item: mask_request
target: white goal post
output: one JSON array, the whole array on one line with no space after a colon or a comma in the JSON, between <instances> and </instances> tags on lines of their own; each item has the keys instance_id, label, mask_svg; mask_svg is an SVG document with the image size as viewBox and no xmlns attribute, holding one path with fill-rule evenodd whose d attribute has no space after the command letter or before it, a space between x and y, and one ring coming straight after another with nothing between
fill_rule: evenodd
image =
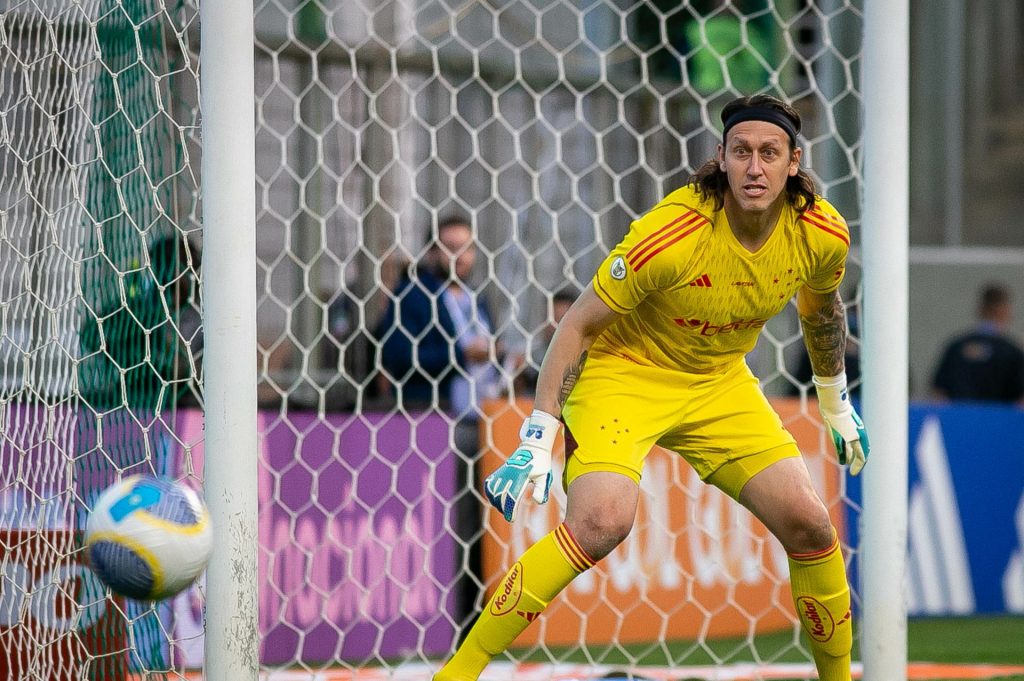
<instances>
[{"instance_id":1,"label":"white goal post","mask_svg":"<svg viewBox=\"0 0 1024 681\"><path fill-rule=\"evenodd\" d=\"M906 603L903 588L906 564L907 528L909 378L909 323L909 1L889 2L868 0L865 4L864 80L864 230L863 241L865 328L871 330L864 335L865 419L874 424L875 466L865 472L862 552L864 571L861 588L864 608L861 641L866 681L906 678L907 644Z\"/></svg>"},{"instance_id":2,"label":"white goal post","mask_svg":"<svg viewBox=\"0 0 1024 681\"><path fill-rule=\"evenodd\" d=\"M257 571L258 464L256 383L253 379L253 359L256 354L255 88L253 46L253 6L249 0L220 0L201 4L201 78L203 210L203 244L210 255L203 270L204 334L203 382L205 403L204 434L206 450L222 454L205 458L204 491L213 521L216 550L206 574L205 673L208 679L256 679L259 671L257 606L259 578Z\"/></svg>"},{"instance_id":3,"label":"white goal post","mask_svg":"<svg viewBox=\"0 0 1024 681\"><path fill-rule=\"evenodd\" d=\"M423 679L453 649L511 559L556 523L564 494L509 526L485 509L478 484L514 439L558 293L580 289L634 218L687 178L716 148L721 106L739 94L770 92L794 104L804 117L804 164L850 224L855 246L844 288L862 370L854 380L875 450L861 480L850 480L834 460L800 364L802 340L793 308L769 323L749 362L805 452L813 477L839 529L853 580L855 631L866 681L905 679L906 391L889 378L907 373L907 0L495 0L327 2L308 0L0 0L0 594L0 675L35 681L91 679ZM726 678L784 663L795 677L810 677L814 669L791 606L780 547L744 514L667 456L651 455L634 537L571 587L489 671L485 681L572 673L594 678L619 670L684 670L693 677ZM470 221L477 247L472 296L488 310L499 386L479 407L479 455L459 447L466 421L451 412L440 378L420 362L398 371L382 359L389 336L417 345L424 337L402 326L377 328L408 266L425 258L432 227L454 215ZM205 580L171 601L138 604L109 594L83 562L79 536L90 506L105 484L143 470L204 487L218 540ZM405 385L424 376L432 391L426 403L399 398Z\"/></svg>"}]
</instances>

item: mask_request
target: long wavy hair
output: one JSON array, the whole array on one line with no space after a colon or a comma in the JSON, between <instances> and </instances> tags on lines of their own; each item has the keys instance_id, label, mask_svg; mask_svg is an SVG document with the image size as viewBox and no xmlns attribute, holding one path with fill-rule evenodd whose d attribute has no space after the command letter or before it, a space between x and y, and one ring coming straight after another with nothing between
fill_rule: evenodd
<instances>
[{"instance_id":1,"label":"long wavy hair","mask_svg":"<svg viewBox=\"0 0 1024 681\"><path fill-rule=\"evenodd\" d=\"M717 157L713 157L700 166L689 179L689 184L694 185L702 199L714 199L716 211L724 206L725 191L729 188L727 173L721 169ZM762 94L733 100L723 110L721 116L724 123L737 110L752 107L776 109L792 121L796 130L800 130L801 120L799 113L792 107L784 102L770 95ZM787 178L785 190L788 202L800 212L813 209L817 192L814 181L806 171L800 168L795 176ZM791 155L796 147L795 143L790 139L790 149Z\"/></svg>"}]
</instances>

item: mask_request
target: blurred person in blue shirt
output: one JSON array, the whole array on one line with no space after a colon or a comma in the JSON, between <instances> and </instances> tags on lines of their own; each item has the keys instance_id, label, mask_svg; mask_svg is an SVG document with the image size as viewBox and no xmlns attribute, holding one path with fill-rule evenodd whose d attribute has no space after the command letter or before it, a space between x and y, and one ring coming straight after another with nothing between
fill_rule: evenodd
<instances>
[{"instance_id":1,"label":"blurred person in blue shirt","mask_svg":"<svg viewBox=\"0 0 1024 681\"><path fill-rule=\"evenodd\" d=\"M461 216L453 216L439 223L429 237L429 246L422 260L409 267L400 280L377 329L376 337L381 341L380 364L387 374L400 405L410 408L447 407L467 437L475 433L479 418L478 405L482 400L499 396L501 389L499 363L500 344L495 340L492 319L482 298L469 282L477 257L477 247L469 220ZM463 449L468 456L476 453Z\"/></svg>"},{"instance_id":2,"label":"blurred person in blue shirt","mask_svg":"<svg viewBox=\"0 0 1024 681\"><path fill-rule=\"evenodd\" d=\"M941 402L950 400L1013 403L1024 407L1024 350L1010 335L1008 330L1012 315L1012 302L1009 290L1001 284L989 284L981 290L978 311L978 322L975 328L950 340L945 347L932 379L932 395Z\"/></svg>"}]
</instances>

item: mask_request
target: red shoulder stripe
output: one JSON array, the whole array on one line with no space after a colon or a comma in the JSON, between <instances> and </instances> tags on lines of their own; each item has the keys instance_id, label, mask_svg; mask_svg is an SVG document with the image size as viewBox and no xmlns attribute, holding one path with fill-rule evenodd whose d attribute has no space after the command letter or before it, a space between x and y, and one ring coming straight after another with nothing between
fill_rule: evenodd
<instances>
[{"instance_id":1,"label":"red shoulder stripe","mask_svg":"<svg viewBox=\"0 0 1024 681\"><path fill-rule=\"evenodd\" d=\"M809 216L819 219L819 221L829 224L840 230L848 233L849 231L848 227L844 219L840 216L827 213L817 208L806 212L803 214Z\"/></svg>"},{"instance_id":2,"label":"red shoulder stripe","mask_svg":"<svg viewBox=\"0 0 1024 681\"><path fill-rule=\"evenodd\" d=\"M627 253L627 260L635 272L656 255L695 231L709 222L705 217L693 211L689 211L677 219L645 238Z\"/></svg>"},{"instance_id":3,"label":"red shoulder stripe","mask_svg":"<svg viewBox=\"0 0 1024 681\"><path fill-rule=\"evenodd\" d=\"M699 218L695 224L686 224L681 228L676 230L676 233L669 239L660 244L641 258L632 263L634 271L638 271L641 267L661 252L665 250L708 223L705 218Z\"/></svg>"},{"instance_id":4,"label":"red shoulder stripe","mask_svg":"<svg viewBox=\"0 0 1024 681\"><path fill-rule=\"evenodd\" d=\"M809 214L822 218L829 223L843 231L849 232L848 227L844 219L840 216L827 213L817 208L809 211Z\"/></svg>"},{"instance_id":5,"label":"red shoulder stripe","mask_svg":"<svg viewBox=\"0 0 1024 681\"><path fill-rule=\"evenodd\" d=\"M691 215L692 211L687 211L672 221L640 240L626 255L627 259L631 259L639 255L674 227Z\"/></svg>"},{"instance_id":6,"label":"red shoulder stripe","mask_svg":"<svg viewBox=\"0 0 1024 681\"><path fill-rule=\"evenodd\" d=\"M816 212L805 212L799 219L825 232L832 234L849 246L850 242L849 234L844 227L829 219L825 216Z\"/></svg>"}]
</instances>

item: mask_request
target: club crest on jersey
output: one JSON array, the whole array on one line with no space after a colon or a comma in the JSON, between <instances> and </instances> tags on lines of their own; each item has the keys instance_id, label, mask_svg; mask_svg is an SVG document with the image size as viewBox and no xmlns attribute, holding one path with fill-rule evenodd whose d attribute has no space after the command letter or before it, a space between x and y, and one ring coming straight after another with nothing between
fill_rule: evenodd
<instances>
[{"instance_id":1,"label":"club crest on jersey","mask_svg":"<svg viewBox=\"0 0 1024 681\"><path fill-rule=\"evenodd\" d=\"M613 279L621 281L626 278L627 270L623 257L619 256L612 261L610 268L610 274Z\"/></svg>"}]
</instances>

